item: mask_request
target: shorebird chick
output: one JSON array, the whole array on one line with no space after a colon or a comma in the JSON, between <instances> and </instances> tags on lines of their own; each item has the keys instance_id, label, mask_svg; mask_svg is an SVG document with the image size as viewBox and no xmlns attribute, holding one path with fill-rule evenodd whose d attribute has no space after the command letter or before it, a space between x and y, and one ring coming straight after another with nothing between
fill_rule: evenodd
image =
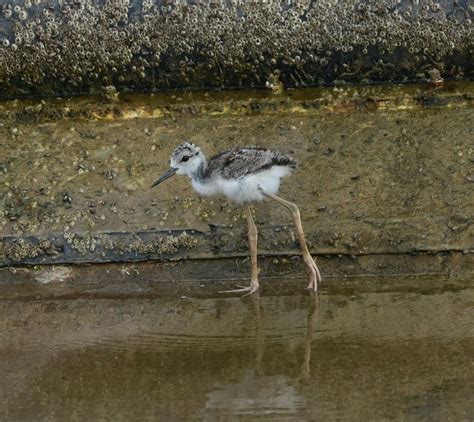
<instances>
[{"instance_id":1,"label":"shorebird chick","mask_svg":"<svg viewBox=\"0 0 474 422\"><path fill-rule=\"evenodd\" d=\"M188 176L191 180L193 188L201 195L207 196L216 195L223 195L232 201L244 207L248 223L248 237L252 269L250 286L228 291L224 293L243 292L250 294L256 292L259 288L257 260L257 230L249 204L267 199L271 199L283 205L291 212L298 237L304 261L309 269L310 277L308 289L316 291L321 278L320 272L307 247L301 221L299 209L295 204L276 196L280 183L280 179L292 173L296 166L296 162L290 157L276 151L255 147L232 148L226 150L207 160L200 148L190 143L181 143L173 152L170 159L171 168L153 183L153 188L176 174Z\"/></svg>"}]
</instances>

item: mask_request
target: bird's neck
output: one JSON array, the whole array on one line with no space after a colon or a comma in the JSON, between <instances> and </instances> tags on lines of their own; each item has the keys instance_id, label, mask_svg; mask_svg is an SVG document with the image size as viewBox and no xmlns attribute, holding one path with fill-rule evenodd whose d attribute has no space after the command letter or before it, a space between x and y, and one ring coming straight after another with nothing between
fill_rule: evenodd
<instances>
[{"instance_id":1,"label":"bird's neck","mask_svg":"<svg viewBox=\"0 0 474 422\"><path fill-rule=\"evenodd\" d=\"M201 183L205 183L206 179L206 176L207 162L206 158L203 156L201 161L194 171L190 174L190 178L194 181L200 182Z\"/></svg>"}]
</instances>

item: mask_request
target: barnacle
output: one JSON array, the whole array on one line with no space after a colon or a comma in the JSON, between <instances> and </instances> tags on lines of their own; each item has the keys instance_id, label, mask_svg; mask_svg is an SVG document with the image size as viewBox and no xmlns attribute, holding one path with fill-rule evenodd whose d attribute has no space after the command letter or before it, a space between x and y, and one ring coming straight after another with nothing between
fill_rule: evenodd
<instances>
[{"instance_id":1,"label":"barnacle","mask_svg":"<svg viewBox=\"0 0 474 422\"><path fill-rule=\"evenodd\" d=\"M418 7L418 0L412 0L412 5L396 1L376 2L301 1L273 2L225 2L218 0L203 2L197 0L179 1L165 0L161 3L150 0L143 1L140 19L133 10L133 2L126 0L99 2L78 2L73 6L68 2L55 2L53 8L40 0L24 0L22 5L2 6L4 20L13 16L11 34L4 32L1 46L0 55L0 75L20 75L16 80L42 82L43 74L61 79L94 84L96 80L108 84L111 78L123 84L130 83L135 86L167 87L171 85L198 85L204 82L216 85L264 84L269 72L282 65L281 80L286 84L314 81L321 77L335 79L341 68L347 73L354 73L355 68L367 71L368 61L361 66L360 53L371 58L376 67L381 54L386 64L396 59L395 50L402 48L410 56L414 75L419 61L425 64L448 53L463 52L467 55L472 47L472 31L470 9L464 8L466 13L447 14L438 12L447 6L429 0ZM152 83L146 76L155 75ZM369 50L369 44L377 47ZM32 4L38 7L31 11Z\"/></svg>"}]
</instances>

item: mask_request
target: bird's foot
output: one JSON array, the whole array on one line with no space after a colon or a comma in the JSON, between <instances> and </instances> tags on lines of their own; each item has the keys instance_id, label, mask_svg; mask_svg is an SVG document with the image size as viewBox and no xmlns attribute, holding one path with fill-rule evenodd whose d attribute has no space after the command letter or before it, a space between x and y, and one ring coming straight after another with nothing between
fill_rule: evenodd
<instances>
[{"instance_id":1,"label":"bird's foot","mask_svg":"<svg viewBox=\"0 0 474 422\"><path fill-rule=\"evenodd\" d=\"M308 285L305 289L305 290L309 290L311 292L317 292L318 283L314 280L311 278L310 277L310 281Z\"/></svg>"},{"instance_id":2,"label":"bird's foot","mask_svg":"<svg viewBox=\"0 0 474 422\"><path fill-rule=\"evenodd\" d=\"M306 289L316 292L318 287L318 285L321 281L322 280L320 272L314 260L310 255L307 260L305 260L307 264L310 271L310 280L308 285Z\"/></svg>"},{"instance_id":3,"label":"bird's foot","mask_svg":"<svg viewBox=\"0 0 474 422\"><path fill-rule=\"evenodd\" d=\"M251 284L251 285L247 287L238 285L239 288L237 289L223 291L218 292L223 294L228 293L246 293L241 297L244 297L252 294L258 291L259 289L259 285L257 284Z\"/></svg>"}]
</instances>

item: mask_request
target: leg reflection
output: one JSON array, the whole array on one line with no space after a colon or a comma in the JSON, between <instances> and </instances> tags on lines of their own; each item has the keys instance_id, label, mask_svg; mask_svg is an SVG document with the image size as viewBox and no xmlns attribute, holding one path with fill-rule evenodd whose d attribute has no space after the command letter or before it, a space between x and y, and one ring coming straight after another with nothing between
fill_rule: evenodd
<instances>
[{"instance_id":1,"label":"leg reflection","mask_svg":"<svg viewBox=\"0 0 474 422\"><path fill-rule=\"evenodd\" d=\"M255 325L256 349L255 370L258 375L263 375L262 362L264 351L264 335L260 304L260 295L258 290L255 293L251 295L252 309L254 317Z\"/></svg>"},{"instance_id":2,"label":"leg reflection","mask_svg":"<svg viewBox=\"0 0 474 422\"><path fill-rule=\"evenodd\" d=\"M269 310L273 302L275 306L273 315L269 315L273 320L269 322L269 336L273 343L267 350L267 358L270 362L265 375L263 368L263 358L265 350L265 340L262 310L260 303L260 297L258 291L246 298L245 302L250 308L253 317L255 329L255 360L253 366L246 357L241 367L228 379L222 379L218 384L217 388L208 392L206 401L201 411L199 420L308 420L308 410L312 407L308 404L309 396L296 384L310 381L310 371L311 343L319 311L319 296L313 292L310 296L310 302L305 339L304 357L300 375L295 378L295 368L298 374L298 362L296 369L293 352L295 343L294 338L295 330L300 329L301 308L277 312L282 302L277 298L273 299L269 298ZM295 304L300 298L291 298L291 303ZM251 331L250 323L246 328ZM288 349L284 341L288 340ZM283 332L287 335L277 335Z\"/></svg>"},{"instance_id":3,"label":"leg reflection","mask_svg":"<svg viewBox=\"0 0 474 422\"><path fill-rule=\"evenodd\" d=\"M300 382L305 383L310 383L310 377L311 345L313 339L316 326L320 311L320 292L310 291L309 294L309 309L307 319L307 325L304 344L304 355L299 378ZM255 362L255 373L260 376L264 375L262 364L265 347L265 340L260 303L260 295L258 291L250 297L255 324L256 353Z\"/></svg>"},{"instance_id":4,"label":"leg reflection","mask_svg":"<svg viewBox=\"0 0 474 422\"><path fill-rule=\"evenodd\" d=\"M307 321L307 329L305 338L304 357L301 369L300 380L303 383L310 383L310 371L311 349L311 344L313 337L313 335L319 315L320 309L320 293L312 291L310 291L310 303L308 316Z\"/></svg>"}]
</instances>

